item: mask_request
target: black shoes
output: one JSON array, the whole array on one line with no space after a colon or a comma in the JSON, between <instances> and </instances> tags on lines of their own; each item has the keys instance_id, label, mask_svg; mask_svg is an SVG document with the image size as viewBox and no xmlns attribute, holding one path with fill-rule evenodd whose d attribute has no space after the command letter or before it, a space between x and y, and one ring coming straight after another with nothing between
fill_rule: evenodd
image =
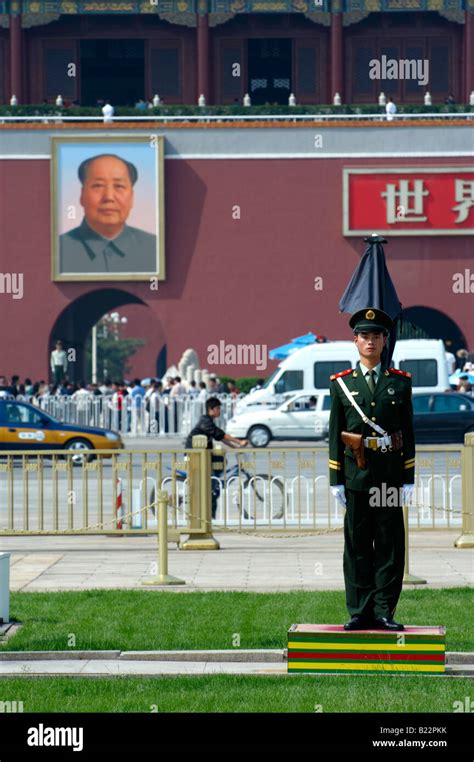
<instances>
[{"instance_id":1,"label":"black shoes","mask_svg":"<svg viewBox=\"0 0 474 762\"><path fill-rule=\"evenodd\" d=\"M404 631L404 625L396 622L393 618L389 617L376 617L374 621L374 627L377 629L382 629L392 631Z\"/></svg>"},{"instance_id":2,"label":"black shoes","mask_svg":"<svg viewBox=\"0 0 474 762\"><path fill-rule=\"evenodd\" d=\"M350 621L344 624L344 630L360 630L371 629L371 622L368 618L361 615L353 615L350 620Z\"/></svg>"},{"instance_id":3,"label":"black shoes","mask_svg":"<svg viewBox=\"0 0 474 762\"><path fill-rule=\"evenodd\" d=\"M348 631L357 630L362 630L381 629L391 631L404 631L404 625L397 622L390 617L376 617L374 618L361 615L353 615L350 620L350 621L344 624L344 630Z\"/></svg>"}]
</instances>

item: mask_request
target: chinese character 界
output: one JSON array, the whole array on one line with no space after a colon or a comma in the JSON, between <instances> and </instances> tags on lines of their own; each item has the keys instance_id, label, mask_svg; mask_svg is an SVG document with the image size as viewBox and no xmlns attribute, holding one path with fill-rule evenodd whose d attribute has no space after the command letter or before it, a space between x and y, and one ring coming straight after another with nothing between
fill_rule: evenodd
<instances>
[{"instance_id":1,"label":"chinese character \u754c","mask_svg":"<svg viewBox=\"0 0 474 762\"><path fill-rule=\"evenodd\" d=\"M467 180L455 179L455 199L457 203L451 210L458 212L458 216L454 222L459 223L463 222L467 219L471 207L474 206L474 181L465 181Z\"/></svg>"}]
</instances>

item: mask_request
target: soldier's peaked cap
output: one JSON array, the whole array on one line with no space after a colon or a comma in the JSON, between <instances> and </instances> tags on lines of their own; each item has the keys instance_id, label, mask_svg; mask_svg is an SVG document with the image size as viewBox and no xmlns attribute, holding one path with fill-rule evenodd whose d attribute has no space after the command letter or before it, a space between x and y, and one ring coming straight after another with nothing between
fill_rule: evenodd
<instances>
[{"instance_id":1,"label":"soldier's peaked cap","mask_svg":"<svg viewBox=\"0 0 474 762\"><path fill-rule=\"evenodd\" d=\"M389 315L380 309L373 307L366 307L366 308L359 310L352 315L350 319L349 324L356 334L357 333L363 331L381 331L388 334L393 325L393 322Z\"/></svg>"}]
</instances>

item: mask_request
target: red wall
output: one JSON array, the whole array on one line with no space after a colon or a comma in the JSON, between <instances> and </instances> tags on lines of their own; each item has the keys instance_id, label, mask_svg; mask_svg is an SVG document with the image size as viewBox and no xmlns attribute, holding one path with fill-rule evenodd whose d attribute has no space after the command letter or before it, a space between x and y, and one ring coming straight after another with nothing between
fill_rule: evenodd
<instances>
[{"instance_id":1,"label":"red wall","mask_svg":"<svg viewBox=\"0 0 474 762\"><path fill-rule=\"evenodd\" d=\"M112 285L137 296L149 304L149 316L141 321L151 342L148 355L142 349L140 362L132 364L139 375L153 374L162 336L168 347L168 363L177 362L188 346L197 349L203 366L207 366L207 346L223 340L227 343L267 344L269 349L311 329L334 339L349 338L346 315L338 315L338 301L365 247L363 240L342 237L342 166L392 165L390 160L283 160L166 160L165 178L167 280L160 284L158 293L151 297L147 283L52 283L50 276L50 213L49 162L45 160L4 160L0 162L0 252L1 272L24 273L24 299L14 301L9 294L0 294L0 323L3 335L0 373L46 377L50 332L60 312L77 296ZM473 294L452 294L452 274L473 266L472 240L467 237L392 238L386 247L387 263L404 307L422 304L445 312L461 327L470 348L474 350ZM221 366L210 369L230 375L255 375L255 368ZM409 165L463 165L461 158L440 160L410 160ZM324 291L313 290L316 275L324 278ZM231 213L235 204L241 207L241 220L234 220ZM266 374L276 365L270 362Z\"/></svg>"}]
</instances>

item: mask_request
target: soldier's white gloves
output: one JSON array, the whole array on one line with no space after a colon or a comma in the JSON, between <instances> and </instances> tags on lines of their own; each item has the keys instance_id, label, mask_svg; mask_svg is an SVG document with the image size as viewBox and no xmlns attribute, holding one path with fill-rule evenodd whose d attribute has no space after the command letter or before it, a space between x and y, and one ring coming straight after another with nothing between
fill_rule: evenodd
<instances>
[{"instance_id":1,"label":"soldier's white gloves","mask_svg":"<svg viewBox=\"0 0 474 762\"><path fill-rule=\"evenodd\" d=\"M346 507L345 489L344 485L339 485L331 487L331 492L333 496L336 500L342 507Z\"/></svg>"},{"instance_id":2,"label":"soldier's white gloves","mask_svg":"<svg viewBox=\"0 0 474 762\"><path fill-rule=\"evenodd\" d=\"M414 484L404 484L402 488L402 493L403 505L411 505L413 502L415 488Z\"/></svg>"}]
</instances>

